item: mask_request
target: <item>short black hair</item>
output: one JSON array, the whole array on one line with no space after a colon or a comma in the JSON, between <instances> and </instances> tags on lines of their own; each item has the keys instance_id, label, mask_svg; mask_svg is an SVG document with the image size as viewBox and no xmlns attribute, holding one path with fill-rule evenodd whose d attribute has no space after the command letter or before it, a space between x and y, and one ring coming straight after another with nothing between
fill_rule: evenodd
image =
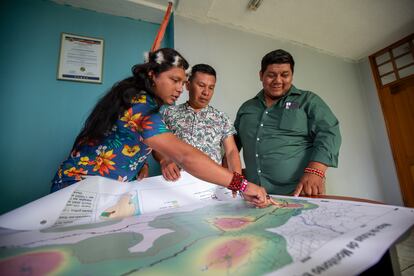
<instances>
[{"instance_id":1,"label":"short black hair","mask_svg":"<svg viewBox=\"0 0 414 276\"><path fill-rule=\"evenodd\" d=\"M269 52L262 58L261 65L261 71L262 73L266 70L268 65L275 64L286 64L286 63L290 64L291 69L293 74L294 70L294 65L295 63L293 58L291 54L281 49L280 49Z\"/></svg>"},{"instance_id":2,"label":"short black hair","mask_svg":"<svg viewBox=\"0 0 414 276\"><path fill-rule=\"evenodd\" d=\"M192 80L197 72L203 73L214 76L216 79L216 73L215 69L211 66L207 64L197 64L193 66L191 70L191 74L189 78L189 81L193 81Z\"/></svg>"}]
</instances>

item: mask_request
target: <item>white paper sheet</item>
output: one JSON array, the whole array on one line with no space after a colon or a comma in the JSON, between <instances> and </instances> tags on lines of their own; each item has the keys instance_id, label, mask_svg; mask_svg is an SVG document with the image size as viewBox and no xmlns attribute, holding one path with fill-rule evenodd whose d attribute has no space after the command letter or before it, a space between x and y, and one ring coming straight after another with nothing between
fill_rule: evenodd
<instances>
[{"instance_id":1,"label":"white paper sheet","mask_svg":"<svg viewBox=\"0 0 414 276\"><path fill-rule=\"evenodd\" d=\"M66 226L93 223L172 208L176 208L207 200L237 200L232 198L231 193L228 189L198 179L182 171L180 179L174 182L168 182L161 176L147 178L140 181L128 182L121 182L102 177L93 176L68 187L46 196L10 212L0 216L0 227L18 230L29 230L42 229L54 226Z\"/></svg>"}]
</instances>

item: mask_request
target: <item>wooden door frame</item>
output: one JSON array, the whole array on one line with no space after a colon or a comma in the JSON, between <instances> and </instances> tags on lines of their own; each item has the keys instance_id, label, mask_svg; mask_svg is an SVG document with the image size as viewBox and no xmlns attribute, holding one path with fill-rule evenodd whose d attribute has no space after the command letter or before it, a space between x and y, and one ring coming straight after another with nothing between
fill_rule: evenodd
<instances>
[{"instance_id":1,"label":"wooden door frame","mask_svg":"<svg viewBox=\"0 0 414 276\"><path fill-rule=\"evenodd\" d=\"M403 44L408 42L411 48L411 53L414 59L413 43L414 33L404 38L373 54L369 56L369 58L371 69L376 86L386 127L388 139L392 150L393 159L395 164L400 187L403 200L406 206L410 202L414 202L414 195L410 195L408 186L411 180L407 174L402 173L403 161L400 153L404 151L402 143L397 141L396 137L398 132L397 126L393 125L389 120L389 112L387 106L390 102L388 100L393 90L403 82L414 79L414 74L403 78L399 77L396 63L391 50ZM381 77L378 71L378 66L376 58L387 52L390 53L392 65L396 76L396 80L384 85L382 84Z\"/></svg>"}]
</instances>

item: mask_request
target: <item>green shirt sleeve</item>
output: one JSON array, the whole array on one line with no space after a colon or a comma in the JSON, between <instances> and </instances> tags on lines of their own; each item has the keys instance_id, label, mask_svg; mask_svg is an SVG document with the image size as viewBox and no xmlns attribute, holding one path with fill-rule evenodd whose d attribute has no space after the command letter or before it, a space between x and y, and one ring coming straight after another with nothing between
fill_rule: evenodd
<instances>
[{"instance_id":1,"label":"green shirt sleeve","mask_svg":"<svg viewBox=\"0 0 414 276\"><path fill-rule=\"evenodd\" d=\"M338 162L339 150L341 143L341 137L339 127L339 123L337 119L326 103L316 94L312 94L312 98L309 102L309 106L307 107L308 121L308 125L310 128L310 132L313 138L313 151L310 160L322 163L330 167L338 167Z\"/></svg>"},{"instance_id":2,"label":"green shirt sleeve","mask_svg":"<svg viewBox=\"0 0 414 276\"><path fill-rule=\"evenodd\" d=\"M234 122L234 125L236 133L234 136L235 142L237 147L239 151L239 153L242 148L242 144L240 138L239 131L240 121L240 117L241 111L243 107L243 104L239 109L237 113L236 118Z\"/></svg>"}]
</instances>

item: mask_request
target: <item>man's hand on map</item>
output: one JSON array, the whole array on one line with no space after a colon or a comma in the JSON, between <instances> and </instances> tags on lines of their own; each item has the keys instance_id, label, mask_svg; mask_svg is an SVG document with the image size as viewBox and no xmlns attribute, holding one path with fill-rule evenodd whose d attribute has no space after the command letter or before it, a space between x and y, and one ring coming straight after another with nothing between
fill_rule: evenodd
<instances>
[{"instance_id":1,"label":"man's hand on map","mask_svg":"<svg viewBox=\"0 0 414 276\"><path fill-rule=\"evenodd\" d=\"M149 176L149 167L148 163L144 163L137 177L138 182L139 181Z\"/></svg>"},{"instance_id":2,"label":"man's hand on map","mask_svg":"<svg viewBox=\"0 0 414 276\"><path fill-rule=\"evenodd\" d=\"M324 178L322 178L318 175L305 173L302 177L293 194L295 196L305 195L306 196L320 195L325 194L325 189Z\"/></svg>"},{"instance_id":3,"label":"man's hand on map","mask_svg":"<svg viewBox=\"0 0 414 276\"><path fill-rule=\"evenodd\" d=\"M176 163L172 161L163 159L165 160L163 160L160 161L161 168L162 174L165 180L170 181L175 181L179 179L181 175L180 174L180 169Z\"/></svg>"}]
</instances>

